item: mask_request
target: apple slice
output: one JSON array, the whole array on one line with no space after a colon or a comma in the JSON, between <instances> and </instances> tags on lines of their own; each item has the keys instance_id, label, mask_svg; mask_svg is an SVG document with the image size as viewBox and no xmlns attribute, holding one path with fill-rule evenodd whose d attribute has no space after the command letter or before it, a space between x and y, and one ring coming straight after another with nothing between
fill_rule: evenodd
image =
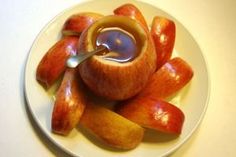
<instances>
[{"instance_id":1,"label":"apple slice","mask_svg":"<svg viewBox=\"0 0 236 157\"><path fill-rule=\"evenodd\" d=\"M77 52L78 37L69 36L62 39L53 45L47 52L43 57L38 65L36 73L36 78L40 84L41 83L46 89L48 88L56 81L65 70L66 69L66 65L65 64L70 55L75 55Z\"/></svg>"},{"instance_id":2,"label":"apple slice","mask_svg":"<svg viewBox=\"0 0 236 157\"><path fill-rule=\"evenodd\" d=\"M56 99L52 113L51 126L53 132L58 134L67 135L77 124L78 123L83 112L86 104L86 98L82 88L84 88L81 80L79 74L78 75L74 69L67 69L64 76L62 83L56 95Z\"/></svg>"},{"instance_id":3,"label":"apple slice","mask_svg":"<svg viewBox=\"0 0 236 157\"><path fill-rule=\"evenodd\" d=\"M97 13L89 12L85 12L81 13L75 14L69 17L66 21L62 30L62 34L65 35L79 35L89 26L96 21L102 17L104 16L102 15Z\"/></svg>"},{"instance_id":4,"label":"apple slice","mask_svg":"<svg viewBox=\"0 0 236 157\"><path fill-rule=\"evenodd\" d=\"M169 60L172 54L173 49L175 41L175 35L176 31L175 24L174 22L166 18L157 16L153 18L151 30L151 35L153 39L154 42L157 55L157 69L158 69L168 60Z\"/></svg>"},{"instance_id":5,"label":"apple slice","mask_svg":"<svg viewBox=\"0 0 236 157\"><path fill-rule=\"evenodd\" d=\"M150 128L153 129L166 133L176 134L180 134L181 132L184 120L184 115L182 111L180 109L173 105L167 102L161 100L157 98L150 96L146 96L148 97L139 97L125 102L118 107L117 112L121 115L130 120L144 127Z\"/></svg>"},{"instance_id":6,"label":"apple slice","mask_svg":"<svg viewBox=\"0 0 236 157\"><path fill-rule=\"evenodd\" d=\"M144 129L138 125L128 120L114 112L110 110L95 104L91 103L87 105L85 110L81 118L80 123L82 126L91 132L97 137L104 142L110 146L121 149L131 149L136 147L141 141L143 137L144 131Z\"/></svg>"},{"instance_id":7,"label":"apple slice","mask_svg":"<svg viewBox=\"0 0 236 157\"><path fill-rule=\"evenodd\" d=\"M140 22L144 27L144 29L145 27L147 31L148 30L148 26L144 17L140 10L135 6L132 4L129 3L125 4L117 8L113 11L115 15L118 15L127 16Z\"/></svg>"},{"instance_id":8,"label":"apple slice","mask_svg":"<svg viewBox=\"0 0 236 157\"><path fill-rule=\"evenodd\" d=\"M189 64L182 59L178 57L176 57L166 62L158 71L153 74L146 87L140 92L138 96L145 96L152 95L152 97L158 98L162 98L164 99L170 96L171 96L181 89L192 79L193 75L193 71Z\"/></svg>"}]
</instances>

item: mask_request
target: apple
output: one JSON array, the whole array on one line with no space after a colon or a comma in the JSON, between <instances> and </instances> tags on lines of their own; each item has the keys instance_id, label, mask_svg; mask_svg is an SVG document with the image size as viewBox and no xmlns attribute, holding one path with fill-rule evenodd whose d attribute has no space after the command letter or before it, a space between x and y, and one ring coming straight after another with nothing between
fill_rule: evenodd
<instances>
[{"instance_id":1,"label":"apple","mask_svg":"<svg viewBox=\"0 0 236 157\"><path fill-rule=\"evenodd\" d=\"M62 30L62 34L65 35L79 35L89 26L96 21L102 17L104 16L102 15L97 13L89 12L83 12L81 13L75 14L69 17L66 21Z\"/></svg>"},{"instance_id":2,"label":"apple","mask_svg":"<svg viewBox=\"0 0 236 157\"><path fill-rule=\"evenodd\" d=\"M157 98L150 95L151 96L141 97L135 98L122 103L118 106L117 113L130 120L144 127L149 128L166 133L175 134L180 134L181 132L184 121L184 113L177 107L169 103Z\"/></svg>"},{"instance_id":3,"label":"apple","mask_svg":"<svg viewBox=\"0 0 236 157\"><path fill-rule=\"evenodd\" d=\"M128 17L111 15L110 16L106 16L100 19L93 24L85 31L84 31L80 37L79 44L79 50L84 52L88 52L93 51L96 47L93 42L96 41L96 37L99 32L99 30L109 28L117 27L125 31L130 33L134 37L137 46L138 54L133 60L128 62L122 63L114 61L106 60L100 56L96 55L93 56L79 65L79 70L81 77L87 86L95 93L100 96L113 100L124 100L133 96L140 92L145 86L156 69L156 54L154 46L150 35L144 29L139 22Z\"/></svg>"},{"instance_id":4,"label":"apple","mask_svg":"<svg viewBox=\"0 0 236 157\"><path fill-rule=\"evenodd\" d=\"M153 74L148 83L145 87L139 94L138 96L145 96L152 95L152 97L160 98L164 99L171 96L177 92L185 86L192 78L194 73L191 67L187 62L182 59L178 57L172 59L167 61L162 67Z\"/></svg>"},{"instance_id":5,"label":"apple","mask_svg":"<svg viewBox=\"0 0 236 157\"><path fill-rule=\"evenodd\" d=\"M84 92L83 91L84 87L81 80L79 75L77 74L75 69L67 69L63 78L63 80L56 95L56 98L53 109L51 121L51 128L53 132L59 134L64 135L68 135L73 128L77 125L85 108L86 104L86 96Z\"/></svg>"},{"instance_id":6,"label":"apple","mask_svg":"<svg viewBox=\"0 0 236 157\"><path fill-rule=\"evenodd\" d=\"M143 138L144 130L142 127L131 121L106 108L90 102L91 103L88 103L84 112L80 120L80 124L87 130L91 132L93 134L99 139L109 146L121 149L132 149L138 146L142 139Z\"/></svg>"},{"instance_id":7,"label":"apple","mask_svg":"<svg viewBox=\"0 0 236 157\"><path fill-rule=\"evenodd\" d=\"M117 8L113 11L115 15L118 15L127 16L138 21L143 25L146 30L148 30L148 26L144 17L140 10L134 5L129 3L122 5Z\"/></svg>"},{"instance_id":8,"label":"apple","mask_svg":"<svg viewBox=\"0 0 236 157\"><path fill-rule=\"evenodd\" d=\"M190 81L193 76L193 71L189 65L181 58L177 57L167 61L159 70L153 74L149 81L147 85L139 94L132 98L117 105L117 113L134 122L142 126L160 131L167 133L180 134L181 132L184 120L184 114L180 109L169 103L162 100L172 95L178 91L186 85Z\"/></svg>"},{"instance_id":9,"label":"apple","mask_svg":"<svg viewBox=\"0 0 236 157\"><path fill-rule=\"evenodd\" d=\"M72 36L68 36L60 40L53 45L46 53L41 60L37 67L36 74L36 78L40 84L44 86L47 89L63 74L66 68L66 61L69 57L71 55L75 55L77 52L77 46L79 38L77 37Z\"/></svg>"},{"instance_id":10,"label":"apple","mask_svg":"<svg viewBox=\"0 0 236 157\"><path fill-rule=\"evenodd\" d=\"M164 17L155 16L153 19L151 29L151 35L154 42L155 47L157 55L157 69L158 69L167 61L171 58L172 52L174 47L176 30L175 23L172 21Z\"/></svg>"}]
</instances>

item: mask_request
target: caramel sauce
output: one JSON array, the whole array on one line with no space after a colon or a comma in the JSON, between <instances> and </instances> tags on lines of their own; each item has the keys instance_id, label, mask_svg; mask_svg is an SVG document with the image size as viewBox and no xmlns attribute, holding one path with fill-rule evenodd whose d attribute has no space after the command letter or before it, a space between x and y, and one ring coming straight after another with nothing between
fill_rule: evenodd
<instances>
[{"instance_id":1,"label":"caramel sauce","mask_svg":"<svg viewBox=\"0 0 236 157\"><path fill-rule=\"evenodd\" d=\"M98 46L102 45L108 48L109 51L102 54L99 54L101 57L107 60L118 62L122 63L132 61L138 54L138 52L135 39L130 35L129 35L123 31L118 29L112 29L108 30L104 30L99 33L97 37L96 44L96 46Z\"/></svg>"}]
</instances>

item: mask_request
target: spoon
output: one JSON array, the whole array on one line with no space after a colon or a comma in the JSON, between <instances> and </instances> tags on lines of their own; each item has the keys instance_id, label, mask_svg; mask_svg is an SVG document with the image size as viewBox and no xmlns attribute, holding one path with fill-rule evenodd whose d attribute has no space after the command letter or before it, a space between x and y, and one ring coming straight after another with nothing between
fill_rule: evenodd
<instances>
[{"instance_id":1,"label":"spoon","mask_svg":"<svg viewBox=\"0 0 236 157\"><path fill-rule=\"evenodd\" d=\"M77 55L71 56L67 61L67 67L74 68L78 66L81 63L92 56L100 52L103 52L108 50L108 52L100 56L105 59L122 63L122 62L126 62L132 59L136 56L137 48L136 48L134 39L125 33L119 30L109 30L101 33L100 34L97 39L96 43L97 47L94 51L88 52L81 52Z\"/></svg>"},{"instance_id":2,"label":"spoon","mask_svg":"<svg viewBox=\"0 0 236 157\"><path fill-rule=\"evenodd\" d=\"M84 52L79 53L78 55L74 55L68 58L66 64L68 65L66 66L70 68L74 68L76 67L81 63L84 61L97 53L101 52L109 48L104 45L100 45L98 48L93 51L84 53Z\"/></svg>"}]
</instances>

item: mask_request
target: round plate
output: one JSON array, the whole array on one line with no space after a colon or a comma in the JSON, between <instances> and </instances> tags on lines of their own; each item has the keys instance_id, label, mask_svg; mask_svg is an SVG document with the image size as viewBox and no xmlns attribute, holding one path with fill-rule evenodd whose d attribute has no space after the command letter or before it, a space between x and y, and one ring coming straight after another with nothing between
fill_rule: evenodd
<instances>
[{"instance_id":1,"label":"round plate","mask_svg":"<svg viewBox=\"0 0 236 157\"><path fill-rule=\"evenodd\" d=\"M35 76L37 66L43 56L54 43L59 40L61 36L60 32L65 21L69 16L75 13L87 11L97 12L106 15L113 14L113 9L123 4L128 2L124 0L114 1L98 0L100 1L91 1L77 5L63 12L54 18L40 33L33 44L27 61L25 72L25 93L29 109L35 121L45 135L55 144L68 153L74 156L84 156L89 157L98 156L96 157L122 156L126 157L131 156L139 157L143 156L156 157L168 155L182 145L192 134L200 122L205 112L207 104L209 92L209 83L206 63L199 47L191 35L184 26L171 16L163 11L151 5L145 3L134 1L128 1L139 7L150 26L154 15L163 16L172 19L176 25L176 34L175 53L189 63L192 67L194 71L194 76L190 84L182 90L171 101L179 106L184 113L186 117L182 133L178 138L150 131L146 132L142 143L135 149L128 151L120 151L107 148L107 147L97 143L86 135L80 129L75 129L66 137L59 136L51 133L50 123L53 104L53 96L44 90L38 83Z\"/></svg>"}]
</instances>

